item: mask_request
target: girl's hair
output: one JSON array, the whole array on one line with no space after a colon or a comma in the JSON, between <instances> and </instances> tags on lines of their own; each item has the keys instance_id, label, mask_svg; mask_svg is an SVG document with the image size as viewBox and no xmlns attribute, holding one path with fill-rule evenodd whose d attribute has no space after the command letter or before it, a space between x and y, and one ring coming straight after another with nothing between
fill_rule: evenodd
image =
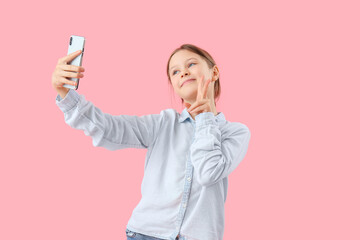
<instances>
[{"instance_id":1,"label":"girl's hair","mask_svg":"<svg viewBox=\"0 0 360 240\"><path fill-rule=\"evenodd\" d=\"M170 60L174 54L180 50L187 50L197 54L205 60L209 68L209 69L216 65L215 61L214 60L208 52L201 48L191 44L183 44L178 48L173 51L169 58L167 65L167 70L166 68L169 83L171 84L169 69L169 64ZM221 91L220 82L220 78L218 78L214 85L214 91L215 107L216 105L216 101L220 96ZM182 103L183 105L184 101L181 97Z\"/></svg>"}]
</instances>

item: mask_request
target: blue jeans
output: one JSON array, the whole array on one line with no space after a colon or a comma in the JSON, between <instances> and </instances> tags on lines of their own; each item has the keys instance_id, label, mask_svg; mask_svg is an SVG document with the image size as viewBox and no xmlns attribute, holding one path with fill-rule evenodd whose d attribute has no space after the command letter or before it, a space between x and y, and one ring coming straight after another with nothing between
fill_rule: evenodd
<instances>
[{"instance_id":1,"label":"blue jeans","mask_svg":"<svg viewBox=\"0 0 360 240\"><path fill-rule=\"evenodd\" d=\"M150 236L149 236L135 232L131 231L128 229L126 229L126 232L127 240L165 240L163 239L158 238ZM178 240L186 240L185 237L179 234L179 236L175 239Z\"/></svg>"}]
</instances>

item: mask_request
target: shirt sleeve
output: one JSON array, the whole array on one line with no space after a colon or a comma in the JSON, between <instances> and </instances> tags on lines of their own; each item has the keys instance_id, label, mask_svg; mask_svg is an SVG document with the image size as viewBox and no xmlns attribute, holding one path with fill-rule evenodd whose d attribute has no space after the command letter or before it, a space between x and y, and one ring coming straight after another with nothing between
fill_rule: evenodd
<instances>
[{"instance_id":1,"label":"shirt sleeve","mask_svg":"<svg viewBox=\"0 0 360 240\"><path fill-rule=\"evenodd\" d=\"M209 186L216 183L230 174L236 168L246 155L251 134L247 126L243 124L239 124L240 127L234 129L234 132L227 137L223 139L219 127L218 123L215 119L215 115L211 112L203 112L195 116L195 133L194 140L190 148L191 160L196 174L197 174L199 183L203 186Z\"/></svg>"},{"instance_id":2,"label":"shirt sleeve","mask_svg":"<svg viewBox=\"0 0 360 240\"><path fill-rule=\"evenodd\" d=\"M56 104L64 114L65 122L73 128L84 131L84 134L92 138L93 147L103 147L111 151L127 148L147 148L151 146L156 138L165 114L164 109L158 114L154 114L138 116L134 115L112 115L103 112L91 102L86 100L84 96L72 89L70 89L66 96L62 98L58 94L56 100Z\"/></svg>"}]
</instances>

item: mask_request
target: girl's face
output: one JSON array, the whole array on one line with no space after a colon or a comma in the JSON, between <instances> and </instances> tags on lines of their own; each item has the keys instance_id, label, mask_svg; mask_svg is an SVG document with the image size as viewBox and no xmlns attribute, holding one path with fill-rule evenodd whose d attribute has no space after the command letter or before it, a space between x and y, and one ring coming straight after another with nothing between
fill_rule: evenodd
<instances>
[{"instance_id":1,"label":"girl's face","mask_svg":"<svg viewBox=\"0 0 360 240\"><path fill-rule=\"evenodd\" d=\"M212 80L216 79L211 69L209 69L207 64L205 60L197 54L187 50L183 49L175 53L172 57L169 63L169 73L171 82L175 92L186 102L191 104L196 101L196 99L198 88L198 81L200 81L200 77L204 74L204 80L203 85L211 76ZM212 99L214 98L214 80L209 85L208 93L207 95ZM217 68L215 65L213 69Z\"/></svg>"}]
</instances>

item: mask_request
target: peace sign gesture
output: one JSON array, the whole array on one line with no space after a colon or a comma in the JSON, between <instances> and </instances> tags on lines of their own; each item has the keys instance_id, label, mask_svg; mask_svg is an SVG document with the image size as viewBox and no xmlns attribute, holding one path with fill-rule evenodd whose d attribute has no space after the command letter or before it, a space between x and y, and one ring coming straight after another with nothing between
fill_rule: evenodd
<instances>
[{"instance_id":1,"label":"peace sign gesture","mask_svg":"<svg viewBox=\"0 0 360 240\"><path fill-rule=\"evenodd\" d=\"M211 78L207 80L203 87L204 75L202 75L198 84L197 100L191 105L189 103L185 103L185 105L188 109L187 111L191 114L195 116L203 112L213 112L215 116L216 110L214 104L212 103L210 98L207 97L208 87L211 81Z\"/></svg>"}]
</instances>

